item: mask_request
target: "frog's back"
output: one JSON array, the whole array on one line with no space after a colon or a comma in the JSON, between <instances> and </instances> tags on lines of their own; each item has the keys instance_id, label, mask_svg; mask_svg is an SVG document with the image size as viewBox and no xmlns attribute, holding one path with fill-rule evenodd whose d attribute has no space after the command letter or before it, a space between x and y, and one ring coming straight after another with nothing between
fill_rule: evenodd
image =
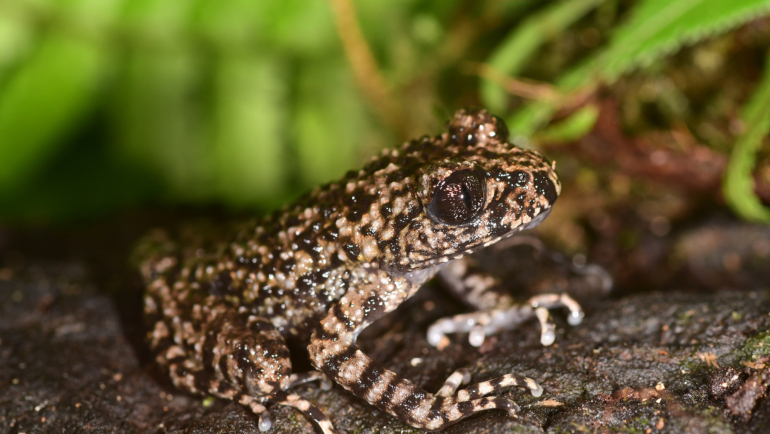
<instances>
[{"instance_id":1,"label":"frog's back","mask_svg":"<svg viewBox=\"0 0 770 434\"><path fill-rule=\"evenodd\" d=\"M318 318L356 282L353 269L369 260L379 247L363 246L360 240L360 227L370 235L386 225L381 220L392 218L405 223L409 220L394 212L390 203L377 204L377 199L383 197L395 200L401 193L413 190L407 185L411 179L399 186L418 162L413 158L402 158L398 152L389 149L358 172L352 171L339 181L317 188L290 205L263 219L220 225L203 222L186 224L172 231L156 229L141 240L134 251L134 257L147 285L145 308L150 323L175 317L168 312L175 312L184 320L195 307L224 299L234 309L269 319L281 334L308 338ZM399 247L398 237L393 237L381 246L395 252ZM405 213L414 212L418 204L411 203ZM414 151L421 150L418 142L411 142ZM372 218L371 209L377 207L377 218Z\"/></svg>"},{"instance_id":2,"label":"frog's back","mask_svg":"<svg viewBox=\"0 0 770 434\"><path fill-rule=\"evenodd\" d=\"M350 171L341 180L317 188L290 205L263 219L226 225L188 224L173 232L157 230L147 235L138 245L134 254L147 286L146 313L151 322L168 317L169 309L184 318L196 304L223 298L232 307L269 319L282 334L307 338L318 318L356 282L354 269L362 265L379 267L378 260L384 257L387 261L404 260L408 246L399 235L422 209L416 195L416 171L452 153L443 144L446 137L426 137L405 144L401 149L388 149L359 171Z\"/></svg>"},{"instance_id":3,"label":"frog's back","mask_svg":"<svg viewBox=\"0 0 770 434\"><path fill-rule=\"evenodd\" d=\"M342 288L344 283L330 281L334 277L341 281L348 278L325 244L318 241L323 226L320 215L289 219L277 214L260 222L250 221L222 226L205 223L187 224L173 230L155 230L143 238L138 244L134 254L146 284L145 312L150 322L175 317L169 314L169 309L183 319L191 315L190 310L224 301L234 310L270 319L273 324L281 333L307 337L312 330L307 328L307 323L327 310L329 304L341 296L340 291L328 291L332 285ZM334 265L338 268L333 273L330 265Z\"/></svg>"}]
</instances>

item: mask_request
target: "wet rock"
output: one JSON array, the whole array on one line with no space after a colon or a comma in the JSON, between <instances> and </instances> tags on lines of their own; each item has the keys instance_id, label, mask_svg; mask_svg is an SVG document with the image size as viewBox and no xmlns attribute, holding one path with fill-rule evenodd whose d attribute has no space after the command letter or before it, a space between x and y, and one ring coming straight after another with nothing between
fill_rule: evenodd
<instances>
[{"instance_id":1,"label":"wet rock","mask_svg":"<svg viewBox=\"0 0 770 434\"><path fill-rule=\"evenodd\" d=\"M763 372L761 373L753 373L743 385L734 393L726 398L727 406L733 415L737 415L745 417L749 416L756 405L758 400L764 396L768 386L766 376L768 375Z\"/></svg>"},{"instance_id":2,"label":"wet rock","mask_svg":"<svg viewBox=\"0 0 770 434\"><path fill-rule=\"evenodd\" d=\"M736 223L715 222L684 232L673 247L673 262L683 263L687 272L702 285L714 288L748 288L760 286L770 281L770 229L767 225Z\"/></svg>"},{"instance_id":3,"label":"wet rock","mask_svg":"<svg viewBox=\"0 0 770 434\"><path fill-rule=\"evenodd\" d=\"M709 386L712 397L717 398L723 397L725 395L735 392L741 384L740 379L740 373L732 367L725 367L713 373L709 379Z\"/></svg>"}]
</instances>

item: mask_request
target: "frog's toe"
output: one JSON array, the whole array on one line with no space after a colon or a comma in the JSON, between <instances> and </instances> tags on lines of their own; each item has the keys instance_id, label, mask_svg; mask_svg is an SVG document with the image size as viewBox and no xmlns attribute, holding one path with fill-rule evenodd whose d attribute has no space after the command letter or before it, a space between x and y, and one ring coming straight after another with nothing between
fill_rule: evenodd
<instances>
[{"instance_id":1,"label":"frog's toe","mask_svg":"<svg viewBox=\"0 0 770 434\"><path fill-rule=\"evenodd\" d=\"M584 313L580 304L566 293L558 294L549 293L551 294L543 294L532 297L526 302L534 308L538 308L541 307L549 310L559 307L565 307L569 309L570 313L568 317L568 321L570 325L579 325L584 317Z\"/></svg>"},{"instance_id":2,"label":"frog's toe","mask_svg":"<svg viewBox=\"0 0 770 434\"><path fill-rule=\"evenodd\" d=\"M277 405L283 405L293 407L299 410L319 426L323 434L336 434L332 423L328 417L319 409L308 401L296 394L289 394L279 393L270 399Z\"/></svg>"},{"instance_id":3,"label":"frog's toe","mask_svg":"<svg viewBox=\"0 0 770 434\"><path fill-rule=\"evenodd\" d=\"M444 384L440 390L436 394L437 396L448 397L452 396L456 392L460 385L469 383L470 379L470 374L467 369L461 368L456 371L447 378Z\"/></svg>"},{"instance_id":4,"label":"frog's toe","mask_svg":"<svg viewBox=\"0 0 770 434\"><path fill-rule=\"evenodd\" d=\"M264 432L270 430L272 426L272 419L268 411L263 411L259 416L259 418L258 427L261 432Z\"/></svg>"},{"instance_id":5,"label":"frog's toe","mask_svg":"<svg viewBox=\"0 0 770 434\"><path fill-rule=\"evenodd\" d=\"M429 327L427 334L428 343L433 346L441 348L448 343L446 335L457 333L469 333L469 342L474 346L478 347L482 345L486 336L495 332L493 317L497 311L479 311L467 314L462 314L451 317L443 318L437 321Z\"/></svg>"},{"instance_id":6,"label":"frog's toe","mask_svg":"<svg viewBox=\"0 0 770 434\"><path fill-rule=\"evenodd\" d=\"M282 390L286 391L300 385L316 381L319 381L322 390L326 391L330 390L332 386L332 382L326 375L319 371L308 371L310 372L298 373L294 373L289 376L281 387Z\"/></svg>"},{"instance_id":7,"label":"frog's toe","mask_svg":"<svg viewBox=\"0 0 770 434\"><path fill-rule=\"evenodd\" d=\"M555 339L555 325L548 310L544 308L540 307L535 310L535 314L541 326L541 337L540 341L543 346L548 346L554 343Z\"/></svg>"},{"instance_id":8,"label":"frog's toe","mask_svg":"<svg viewBox=\"0 0 770 434\"><path fill-rule=\"evenodd\" d=\"M573 326L577 326L577 325L581 324L585 316L584 312L582 310L578 311L572 311L567 318L569 324Z\"/></svg>"}]
</instances>

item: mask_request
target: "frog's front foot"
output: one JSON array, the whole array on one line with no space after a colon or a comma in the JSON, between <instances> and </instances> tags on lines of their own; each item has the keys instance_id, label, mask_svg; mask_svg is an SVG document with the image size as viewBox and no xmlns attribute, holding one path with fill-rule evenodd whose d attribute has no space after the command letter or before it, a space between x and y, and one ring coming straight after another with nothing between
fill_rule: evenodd
<instances>
[{"instance_id":1,"label":"frog's front foot","mask_svg":"<svg viewBox=\"0 0 770 434\"><path fill-rule=\"evenodd\" d=\"M321 430L322 434L338 434L329 418L319 409L308 401L296 394L280 391L270 396L260 399L244 394L238 399L239 403L250 408L253 413L258 416L258 428L262 433L271 429L273 425L272 418L269 411L260 401L269 402L273 404L287 406L295 408L301 412L314 422ZM317 379L324 381L325 377L317 376L313 374L311 379L303 382L313 381Z\"/></svg>"},{"instance_id":2,"label":"frog's front foot","mask_svg":"<svg viewBox=\"0 0 770 434\"><path fill-rule=\"evenodd\" d=\"M570 312L568 318L569 325L580 325L584 316L584 312L578 303L567 294L543 294L531 298L525 303L506 309L493 309L458 315L441 319L429 327L427 334L428 342L433 346L441 348L448 343L447 335L453 333L469 333L468 339L470 344L477 347L482 345L486 337L497 333L502 330L509 330L536 316L541 326L541 343L546 346L551 345L555 339L555 326L548 310L559 307L567 307Z\"/></svg>"},{"instance_id":3,"label":"frog's front foot","mask_svg":"<svg viewBox=\"0 0 770 434\"><path fill-rule=\"evenodd\" d=\"M282 385L280 392L270 398L277 405L283 405L293 407L299 410L319 426L324 434L332 434L336 433L332 423L326 415L319 409L306 400L296 394L288 393L289 390L299 385L317 381L320 383L322 390L327 391L332 388L332 382L326 375L319 371L312 371L303 373L294 373L290 375ZM261 432L268 431L272 426L272 420L268 411L266 410L260 412L256 412L259 416L259 422L258 426Z\"/></svg>"}]
</instances>

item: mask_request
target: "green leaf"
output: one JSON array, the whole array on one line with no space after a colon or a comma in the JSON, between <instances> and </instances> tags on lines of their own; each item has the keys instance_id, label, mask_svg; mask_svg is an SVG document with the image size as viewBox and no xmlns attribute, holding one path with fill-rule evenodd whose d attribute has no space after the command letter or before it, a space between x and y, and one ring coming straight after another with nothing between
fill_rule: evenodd
<instances>
[{"instance_id":1,"label":"green leaf","mask_svg":"<svg viewBox=\"0 0 770 434\"><path fill-rule=\"evenodd\" d=\"M227 1L213 0L200 0L195 15L197 29L219 48L224 49L248 46L264 38L265 28L269 19L269 10L273 0L254 1L250 0L231 0Z\"/></svg>"},{"instance_id":2,"label":"green leaf","mask_svg":"<svg viewBox=\"0 0 770 434\"><path fill-rule=\"evenodd\" d=\"M115 148L120 157L157 175L165 188L159 196L170 195L182 200L199 200L211 198L217 191L213 182L215 167L208 139L209 117L204 108L204 99L200 97L202 93L204 66L192 51L180 48L161 52L141 50L128 56L122 76L118 80L118 93L114 105L113 119L117 141Z\"/></svg>"},{"instance_id":3,"label":"green leaf","mask_svg":"<svg viewBox=\"0 0 770 434\"><path fill-rule=\"evenodd\" d=\"M0 83L4 82L6 72L9 69L26 55L34 48L33 41L35 37L36 30L32 24L31 19L24 13L16 10L12 5L0 2Z\"/></svg>"},{"instance_id":4,"label":"green leaf","mask_svg":"<svg viewBox=\"0 0 770 434\"><path fill-rule=\"evenodd\" d=\"M266 31L271 36L271 42L280 50L289 50L305 56L317 56L325 54L329 49L336 49L339 43L330 7L327 0L273 0L269 12Z\"/></svg>"},{"instance_id":5,"label":"green leaf","mask_svg":"<svg viewBox=\"0 0 770 434\"><path fill-rule=\"evenodd\" d=\"M550 117L556 109L553 103L542 101L536 101L527 105L506 119L506 123L511 133L526 137L532 137L537 129L542 125L548 121Z\"/></svg>"},{"instance_id":6,"label":"green leaf","mask_svg":"<svg viewBox=\"0 0 770 434\"><path fill-rule=\"evenodd\" d=\"M557 83L557 91L567 94L581 88L611 82L638 66L648 64L657 59L680 48L684 44L691 43L727 30L764 14L770 9L770 0L646 0L639 4L633 12L629 21L618 29L608 46L582 64L563 76ZM519 134L530 135L541 125L546 122L558 107L554 101L541 101L531 103L508 120L511 130Z\"/></svg>"},{"instance_id":7,"label":"green leaf","mask_svg":"<svg viewBox=\"0 0 770 434\"><path fill-rule=\"evenodd\" d=\"M566 0L555 4L538 13L531 16L506 37L499 45L487 60L487 64L500 74L516 77L538 48L561 32L605 0ZM480 94L486 108L493 112L500 113L505 113L509 95L506 90L497 83L488 79L482 79Z\"/></svg>"},{"instance_id":8,"label":"green leaf","mask_svg":"<svg viewBox=\"0 0 770 434\"><path fill-rule=\"evenodd\" d=\"M165 49L180 49L189 30L189 22L192 18L194 2L188 1L148 0L129 0L122 12L119 23L126 31L127 38L141 49L149 51Z\"/></svg>"},{"instance_id":9,"label":"green leaf","mask_svg":"<svg viewBox=\"0 0 770 434\"><path fill-rule=\"evenodd\" d=\"M301 67L293 131L295 135L300 180L303 186L317 185L341 176L347 171L360 163L363 143L368 143L363 137L366 131L371 131L374 127L365 116L367 111L343 56L328 62L308 62Z\"/></svg>"},{"instance_id":10,"label":"green leaf","mask_svg":"<svg viewBox=\"0 0 770 434\"><path fill-rule=\"evenodd\" d=\"M286 71L280 61L272 57L247 54L230 54L220 60L215 72L214 85L214 124L213 139L221 196L232 204L244 206L279 199L286 193L286 159L284 154L288 130L288 93Z\"/></svg>"},{"instance_id":11,"label":"green leaf","mask_svg":"<svg viewBox=\"0 0 770 434\"><path fill-rule=\"evenodd\" d=\"M581 108L560 122L550 126L533 137L533 140L538 142L561 143L569 142L577 140L583 137L591 131L595 125L599 115L599 108L595 105L588 105Z\"/></svg>"},{"instance_id":12,"label":"green leaf","mask_svg":"<svg viewBox=\"0 0 770 434\"><path fill-rule=\"evenodd\" d=\"M646 0L638 5L629 21L618 29L607 48L567 76L562 84L571 90L598 78L605 82L612 82L628 71L641 65L646 65L663 56L679 49L682 45L695 42L728 30L752 19L757 18L770 10L770 1L766 0Z\"/></svg>"},{"instance_id":13,"label":"green leaf","mask_svg":"<svg viewBox=\"0 0 770 434\"><path fill-rule=\"evenodd\" d=\"M58 0L54 3L57 9L56 11L57 19L67 23L70 28L76 28L79 35L97 38L104 37L107 32L110 28L118 14L124 6L125 0Z\"/></svg>"},{"instance_id":14,"label":"green leaf","mask_svg":"<svg viewBox=\"0 0 770 434\"><path fill-rule=\"evenodd\" d=\"M98 92L106 65L106 52L97 44L60 35L51 35L43 40L36 53L21 66L0 91L0 191L12 188L28 180L60 145L62 135L72 130L79 120L99 96Z\"/></svg>"},{"instance_id":15,"label":"green leaf","mask_svg":"<svg viewBox=\"0 0 770 434\"><path fill-rule=\"evenodd\" d=\"M742 118L744 125L744 132L738 138L730 158L723 183L723 189L727 202L735 211L745 219L770 223L770 208L764 207L754 192L754 183L752 172L756 159L756 155L770 129L770 65L766 65L763 79L751 99L744 108Z\"/></svg>"},{"instance_id":16,"label":"green leaf","mask_svg":"<svg viewBox=\"0 0 770 434\"><path fill-rule=\"evenodd\" d=\"M338 40L328 1L324 0L227 0L201 0L196 11L196 24L200 31L222 49L229 50L237 48L258 47L285 54L295 54L308 56L321 56L330 49L337 48Z\"/></svg>"}]
</instances>

